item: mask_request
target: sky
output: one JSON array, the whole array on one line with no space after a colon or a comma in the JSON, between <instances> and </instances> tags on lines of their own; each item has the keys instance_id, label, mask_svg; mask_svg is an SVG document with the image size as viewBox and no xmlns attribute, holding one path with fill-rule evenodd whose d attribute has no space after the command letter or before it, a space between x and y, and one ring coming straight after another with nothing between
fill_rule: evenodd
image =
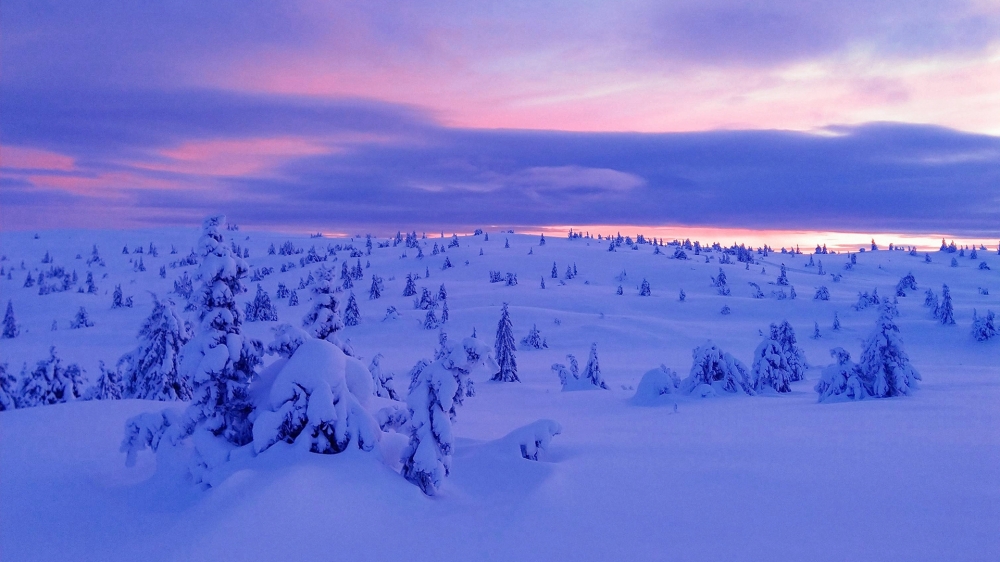
<instances>
[{"instance_id":1,"label":"sky","mask_svg":"<svg viewBox=\"0 0 1000 562\"><path fill-rule=\"evenodd\" d=\"M0 8L0 229L13 230L71 227L115 228L197 224L205 214L221 211L244 226L295 231L390 232L400 229L464 231L493 224L535 230L555 225L673 225L805 231L944 233L985 238L1000 237L1000 0L819 2L714 0L658 2L392 2L242 1L4 0Z\"/></svg>"}]
</instances>

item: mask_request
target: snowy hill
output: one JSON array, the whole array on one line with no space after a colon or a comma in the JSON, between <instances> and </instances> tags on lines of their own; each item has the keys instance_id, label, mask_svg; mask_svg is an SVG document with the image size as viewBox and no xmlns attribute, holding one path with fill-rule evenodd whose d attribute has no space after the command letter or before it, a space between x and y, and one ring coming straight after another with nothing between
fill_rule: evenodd
<instances>
[{"instance_id":1,"label":"snowy hill","mask_svg":"<svg viewBox=\"0 0 1000 562\"><path fill-rule=\"evenodd\" d=\"M128 418L186 404L143 400L79 401L0 412L0 556L5 560L607 560L611 559L838 560L995 560L1000 558L1000 457L1000 336L981 343L972 337L973 312L1000 311L1000 259L996 249L955 252L868 251L851 254L750 253L751 264L716 249L675 255L675 245L622 244L609 252L609 240L509 234L416 238L419 249L379 238L336 239L226 230L226 244L248 262L247 291L235 296L241 310L255 299L258 284L273 304L278 321L244 321L243 333L268 345L281 323L299 327L318 297L311 289L331 270L342 312L353 290L360 320L336 332L364 366L381 353L380 365L405 399L411 370L419 359L434 360L441 331L456 343L473 334L492 349L502 304L507 303L517 343L536 325L547 347L516 346L517 383L490 382L490 373L469 370L475 390L456 413L450 475L432 498L400 476L399 458L406 439L390 430L376 450L323 455L280 441L258 454L230 461L224 476L207 489L191 483L182 462L166 451L140 453L129 468L120 449ZM3 233L0 291L11 302L20 334L0 340L0 359L14 377L48 356L51 345L65 365L79 364L90 381L137 346L136 335L153 308L154 296L175 301L177 312L197 329L195 314L173 289L184 274L198 287L197 270L196 228L153 231ZM636 405L633 396L644 373L662 364L686 378L692 366L692 350L709 341L749 366L771 323L790 322L809 367L789 392L700 398L673 391L655 407ZM818 404L815 385L834 348L843 347L857 361L879 315L879 306L857 307L861 292L892 300L900 279L912 271L917 287L898 299L896 324L912 365L923 376L918 390L905 397ZM564 393L552 365L575 355L582 371L595 342L606 390ZM534 462L517 453L526 425L554 419L560 430ZM941 298L944 283L949 286L956 324L942 324L924 304L927 288ZM430 292L438 321L447 301L448 321L426 330L427 310L418 307L423 288ZM272 381L285 358L264 354L259 380ZM363 273L344 291L340 273L344 264ZM93 327L70 328L82 306ZM368 298L373 275L383 279L380 299ZM727 279L728 297L712 284L722 269ZM112 308L116 286L133 305ZM279 294L279 283L298 294L298 306ZM375 397L365 407L373 413L390 399ZM410 274L417 295L402 296ZM813 298L825 286L829 300Z\"/></svg>"}]
</instances>

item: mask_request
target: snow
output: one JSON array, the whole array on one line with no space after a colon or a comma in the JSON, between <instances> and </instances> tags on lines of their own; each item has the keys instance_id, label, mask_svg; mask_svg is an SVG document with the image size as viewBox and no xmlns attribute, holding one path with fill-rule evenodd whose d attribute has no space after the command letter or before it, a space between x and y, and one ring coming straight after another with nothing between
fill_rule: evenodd
<instances>
[{"instance_id":1,"label":"snow","mask_svg":"<svg viewBox=\"0 0 1000 562\"><path fill-rule=\"evenodd\" d=\"M972 335L973 311L1000 310L1000 257L993 248L950 268L952 255L880 251L859 253L848 271L846 255L822 255L826 277L805 265L809 257L771 253L748 271L741 262L719 265L717 252L673 260L673 247L656 255L649 244L607 252L608 241L515 235L493 232L487 242L483 236L459 236L459 245L433 257L431 247L451 239L427 238L421 260L414 249L373 247L365 273L384 279L379 300L359 299L360 323L337 332L356 349L356 359L294 327L278 334L294 354L269 354L251 385L251 398L277 413L287 402L290 377L346 398L356 416L374 422L406 405L375 395L369 365L373 357L405 396L412 366L438 348L438 332L420 327L425 315L402 290L410 273L417 295L447 283L450 320L442 326L450 342L464 342L474 329L489 352L502 304L507 301L516 341L537 324L549 347L517 354L518 383L491 383L488 367L469 374L476 387L450 424L452 451L448 474L432 498L401 476L399 459L408 445L404 428L388 429L370 452L353 445L340 454L313 454L304 443L276 441L256 454L247 448L223 450L228 460L207 490L188 481L185 455L193 443L137 454L130 468L120 447L127 419L144 414L149 426L163 424L162 408L180 414L188 404L138 400L80 401L0 412L0 558L7 560L622 560L1000 560L1000 366L1000 337L978 342ZM33 369L54 344L63 365L79 364L95 382L101 360L110 365L137 346L136 335L154 305L150 290L164 299L185 271L193 277L198 266L168 267L195 246L197 228L148 231L5 233L0 238L13 279L0 279L3 301L11 300L21 334L0 340L0 355L10 375ZM828 350L839 347L860 361L863 342L875 329L880 307L853 310L859 291L892 296L900 279L912 270L917 288L899 299L898 337L921 381L919 388L893 398L820 402L814 387L832 363ZM824 337L797 341L810 366L787 393L723 393L711 400L681 394L666 370L689 373L694 349L709 341L747 366L771 325L786 320L802 335L817 321ZM266 254L287 240L306 250L351 241L225 230L225 238L249 250L248 268L276 267L260 284L273 298L279 282L290 288L334 259L301 267L297 257ZM56 292L44 295L22 285L29 271L36 277L46 250L66 271L93 272L98 293ZM563 392L551 365L585 353L597 342L606 391ZM316 295L299 290L302 307L272 298L280 320L243 323L244 335L270 343L281 324L300 326ZM551 279L552 262L579 269L574 279L511 286L489 282L490 270ZM942 325L923 304L924 290L948 284L956 325ZM769 294L782 262L800 299L752 298L743 288L755 281ZM160 256L143 253L146 272L136 272L122 248L155 242ZM231 360L233 350L217 346L197 371ZM74 331L66 328L82 305L95 326ZM135 306L112 309L112 292L118 283ZM97 244L106 266L74 259ZM724 297L711 282L722 267L732 292ZM332 397L309 412L325 419L335 414ZM525 459L520 448L540 441L538 460ZM253 290L235 295L239 310L255 297ZM824 285L830 300L804 298ZM197 320L175 294L180 316ZM398 320L382 322L389 306L397 308ZM653 287L650 296L638 296L643 278ZM341 249L337 261L357 261ZM830 330L836 312L842 329ZM441 270L446 255L455 267ZM364 252L363 236L352 243ZM297 267L279 272L293 258Z\"/></svg>"}]
</instances>

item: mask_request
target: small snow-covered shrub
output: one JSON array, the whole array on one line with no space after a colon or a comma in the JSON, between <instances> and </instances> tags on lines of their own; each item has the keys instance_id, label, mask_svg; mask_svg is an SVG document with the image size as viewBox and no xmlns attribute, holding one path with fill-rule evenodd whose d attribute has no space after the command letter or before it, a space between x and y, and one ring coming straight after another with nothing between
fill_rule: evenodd
<instances>
[{"instance_id":1,"label":"small snow-covered shrub","mask_svg":"<svg viewBox=\"0 0 1000 562\"><path fill-rule=\"evenodd\" d=\"M641 379L631 400L632 404L644 406L652 406L665 403L676 404L675 396L678 392L681 380L676 372L661 364L658 368L647 371Z\"/></svg>"},{"instance_id":2,"label":"small snow-covered shrub","mask_svg":"<svg viewBox=\"0 0 1000 562\"><path fill-rule=\"evenodd\" d=\"M822 287L817 288L814 296L814 300L819 300L828 301L830 298L830 294L828 288L824 286L820 286Z\"/></svg>"},{"instance_id":3,"label":"small snow-covered shrub","mask_svg":"<svg viewBox=\"0 0 1000 562\"><path fill-rule=\"evenodd\" d=\"M712 343L697 347L693 351L693 364L689 375L681 383L680 390L686 394L693 394L701 396L713 395L721 392L730 393L743 392L750 395L756 394L754 390L755 385L751 373L743 363L727 352L724 352Z\"/></svg>"},{"instance_id":4,"label":"small snow-covered shrub","mask_svg":"<svg viewBox=\"0 0 1000 562\"><path fill-rule=\"evenodd\" d=\"M562 426L553 420L541 419L514 430L499 440L499 444L514 454L519 453L522 458L527 460L538 461L540 456L547 450L552 438L562 433Z\"/></svg>"},{"instance_id":5,"label":"small snow-covered shrub","mask_svg":"<svg viewBox=\"0 0 1000 562\"><path fill-rule=\"evenodd\" d=\"M866 381L859 366L850 360L850 354L842 348L838 347L830 350L830 354L837 361L822 370L821 376L814 389L819 395L818 402L827 402L849 400L859 400L870 397L870 381Z\"/></svg>"},{"instance_id":6,"label":"small snow-covered shrub","mask_svg":"<svg viewBox=\"0 0 1000 562\"><path fill-rule=\"evenodd\" d=\"M526 336L520 342L523 347L530 349L539 349L548 348L547 343L538 330L537 325L533 324L532 328Z\"/></svg>"}]
</instances>

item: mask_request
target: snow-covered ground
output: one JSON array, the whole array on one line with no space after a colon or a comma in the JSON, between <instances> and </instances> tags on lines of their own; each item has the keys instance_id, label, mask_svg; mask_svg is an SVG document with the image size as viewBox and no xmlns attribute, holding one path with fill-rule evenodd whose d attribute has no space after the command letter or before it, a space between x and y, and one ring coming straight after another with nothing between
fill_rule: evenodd
<instances>
[{"instance_id":1,"label":"snow-covered ground","mask_svg":"<svg viewBox=\"0 0 1000 562\"><path fill-rule=\"evenodd\" d=\"M423 258L400 243L354 259L344 250L321 264L336 269L361 262L365 275L354 287L362 321L342 332L365 363L381 352L383 369L395 373L396 389L406 394L406 374L419 358L433 359L440 331L423 329L424 313L402 294L408 272L420 276L416 289L446 287L450 318L442 328L453 342L473 333L492 346L503 302L509 309L517 341L536 324L549 348L516 351L518 383L497 383L475 376L476 394L458 410L451 474L436 497L426 496L375 453L311 454L281 442L244 463L217 486L204 490L185 480L183 469L146 451L131 468L119 450L127 418L172 404L137 400L76 402L0 412L0 559L7 560L988 560L1000 560L1000 338L978 343L970 336L973 312L1000 311L1000 257L995 246L974 258L936 251L911 256L902 251L863 252L849 271L847 254L811 256L826 269L822 277L807 255L755 255L756 264L718 265L719 251L672 260L673 246L656 255L650 243L608 252L608 241L529 236L491 232L459 238L459 246L433 256L433 245L447 246L452 236L421 239ZM198 267L168 267L192 251L198 229L119 232L59 231L2 234L2 301L11 300L21 335L0 341L0 358L14 374L46 357L52 344L64 364L77 363L94 379L101 359L109 366L136 346L136 333L152 308L153 295L170 298L175 278ZM790 321L811 367L788 395L681 397L653 407L636 406L631 399L643 373L662 364L686 377L694 348L710 340L748 365L770 322ZM813 388L834 347L843 347L857 359L878 309L853 310L860 291L892 298L897 280L913 272L919 289L899 299L897 324L913 365L924 378L917 392L900 398L819 404ZM268 255L267 248L289 240L304 250L351 243L363 251L365 239L313 238L229 230L232 241L249 251L249 268L275 267L260 283L277 306L278 322L245 322L243 331L268 343L278 323L300 325L311 304L309 290L298 290L299 307L274 297L279 282L294 290L320 263L299 267L301 255ZM573 353L583 365L594 342L609 391L563 392L551 366ZM512 452L507 433L540 419L556 420L563 429L536 463ZM52 265L78 272L79 282L70 291L42 295L23 281ZM946 282L954 299L956 325L941 325L924 305L925 288L939 294ZM780 300L771 295L782 263L798 298ZM112 293L119 283L134 307L111 309ZM710 283L722 266L732 293L722 297ZM86 307L94 327L69 329L79 307ZM381 299L367 299L372 273L386 280ZM489 282L490 271L517 274L517 286ZM75 291L92 270L97 294ZM85 264L95 243L105 264ZM240 303L253 299L257 283L248 281ZM812 298L820 285L830 289L828 302ZM749 282L757 283L767 298L754 300ZM638 296L643 279L650 283L651 296ZM134 270L140 245L145 272ZM383 320L390 305L400 317ZM831 329L836 312L842 329Z\"/></svg>"}]
</instances>

